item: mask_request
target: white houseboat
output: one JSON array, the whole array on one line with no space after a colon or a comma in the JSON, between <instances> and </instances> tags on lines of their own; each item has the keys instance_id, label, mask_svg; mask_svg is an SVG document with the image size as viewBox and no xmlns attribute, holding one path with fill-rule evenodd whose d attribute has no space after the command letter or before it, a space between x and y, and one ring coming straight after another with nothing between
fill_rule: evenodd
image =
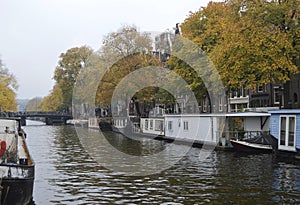
<instances>
[{"instance_id":1,"label":"white houseboat","mask_svg":"<svg viewBox=\"0 0 300 205\"><path fill-rule=\"evenodd\" d=\"M164 131L164 118L162 117L150 117L148 118L142 118L140 119L141 131L142 133L147 134L160 136L165 134Z\"/></svg>"},{"instance_id":2,"label":"white houseboat","mask_svg":"<svg viewBox=\"0 0 300 205\"><path fill-rule=\"evenodd\" d=\"M231 146L230 139L239 139L255 137L259 135L264 132L269 132L269 121L270 113L262 113L244 112L242 113L230 113L208 114L196 114L166 115L164 117L164 121L165 131L164 138L169 139L175 139L179 141L190 142L202 145L200 144L218 145L226 147ZM232 125L233 119L237 119L241 122L238 127L236 125Z\"/></svg>"}]
</instances>

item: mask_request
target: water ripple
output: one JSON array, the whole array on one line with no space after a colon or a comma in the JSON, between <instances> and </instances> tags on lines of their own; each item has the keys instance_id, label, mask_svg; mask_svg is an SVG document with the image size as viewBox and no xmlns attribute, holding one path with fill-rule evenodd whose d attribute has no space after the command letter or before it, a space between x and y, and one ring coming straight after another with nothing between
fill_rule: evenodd
<instances>
[{"instance_id":1,"label":"water ripple","mask_svg":"<svg viewBox=\"0 0 300 205\"><path fill-rule=\"evenodd\" d=\"M238 155L228 152L215 151L204 161L198 160L199 149L193 147L188 154L174 166L160 173L144 177L126 176L111 171L96 163L84 150L73 127L26 126L28 144L32 155L36 163L36 177L34 191L34 200L36 204L139 204L267 204L281 203L286 204L300 204L300 164L279 161L271 155ZM132 152L138 149L140 153L154 153L149 149L154 147L155 151L170 145L157 141L148 141L151 145L147 146L147 139L143 141L137 149L137 144L132 144L127 140L122 144L122 138L116 135L117 143L121 146L120 150L128 149ZM92 149L101 149L101 147L95 147ZM113 134L111 140L115 139Z\"/></svg>"}]
</instances>

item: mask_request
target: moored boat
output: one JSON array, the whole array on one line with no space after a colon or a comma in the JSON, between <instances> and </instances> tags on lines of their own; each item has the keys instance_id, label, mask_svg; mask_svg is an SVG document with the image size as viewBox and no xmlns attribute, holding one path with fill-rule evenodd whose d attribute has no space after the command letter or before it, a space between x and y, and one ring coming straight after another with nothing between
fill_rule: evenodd
<instances>
[{"instance_id":1,"label":"moored boat","mask_svg":"<svg viewBox=\"0 0 300 205\"><path fill-rule=\"evenodd\" d=\"M253 132L255 133L247 134L249 133L244 133L247 137L243 139L231 139L230 142L233 147L235 151L241 152L254 153L271 153L276 150L277 150L277 139L275 139L272 135L268 134L264 134L261 132Z\"/></svg>"},{"instance_id":2,"label":"moored boat","mask_svg":"<svg viewBox=\"0 0 300 205\"><path fill-rule=\"evenodd\" d=\"M231 143L235 151L241 152L252 153L270 153L274 150L273 149L272 145L264 144L262 144L250 142L238 140L230 140Z\"/></svg>"},{"instance_id":3,"label":"moored boat","mask_svg":"<svg viewBox=\"0 0 300 205\"><path fill-rule=\"evenodd\" d=\"M28 148L25 141L25 132L21 129L20 120L16 119L9 119L0 119L0 146L1 144L0 153L0 181L1 189L1 205L27 204L31 202L32 198L33 189L34 183L34 170L35 166L33 161L29 153Z\"/></svg>"}]
</instances>

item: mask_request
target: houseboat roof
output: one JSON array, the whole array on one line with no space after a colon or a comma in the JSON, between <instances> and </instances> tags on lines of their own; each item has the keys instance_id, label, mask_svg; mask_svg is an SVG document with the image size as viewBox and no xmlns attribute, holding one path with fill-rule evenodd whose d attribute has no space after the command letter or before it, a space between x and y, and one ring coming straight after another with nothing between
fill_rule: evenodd
<instances>
[{"instance_id":1,"label":"houseboat roof","mask_svg":"<svg viewBox=\"0 0 300 205\"><path fill-rule=\"evenodd\" d=\"M219 113L201 114L167 114L163 116L170 117L268 117L272 114L264 112L238 112L236 113Z\"/></svg>"},{"instance_id":2,"label":"houseboat roof","mask_svg":"<svg viewBox=\"0 0 300 205\"><path fill-rule=\"evenodd\" d=\"M300 109L284 109L280 110L272 110L268 112L271 114L300 114Z\"/></svg>"},{"instance_id":3,"label":"houseboat roof","mask_svg":"<svg viewBox=\"0 0 300 205\"><path fill-rule=\"evenodd\" d=\"M266 117L270 116L270 113L262 112L241 112L237 113L227 113L226 116L229 117Z\"/></svg>"}]
</instances>

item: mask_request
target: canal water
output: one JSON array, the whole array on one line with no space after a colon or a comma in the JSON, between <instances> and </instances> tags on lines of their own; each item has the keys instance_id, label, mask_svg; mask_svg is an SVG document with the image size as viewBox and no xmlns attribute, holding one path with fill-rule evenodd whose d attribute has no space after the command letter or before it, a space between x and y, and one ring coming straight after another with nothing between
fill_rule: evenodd
<instances>
[{"instance_id":1,"label":"canal water","mask_svg":"<svg viewBox=\"0 0 300 205\"><path fill-rule=\"evenodd\" d=\"M28 126L24 127L27 134L27 141L30 152L36 163L36 174L33 198L35 204L39 205L56 204L186 204L300 204L300 162L291 161L276 158L270 154L254 155L239 155L233 152L217 151L212 151L206 160L199 160L200 148L193 148L173 166L157 173L145 176L130 176L109 170L93 159L88 153L82 144L74 127L70 126L46 126L37 122L28 122ZM118 134L109 133L107 138L113 146L119 146L118 150L126 150L133 153L137 152L145 154L152 152L150 148L156 151L172 145L164 142L148 139L139 144ZM82 131L90 135L99 131L86 129ZM175 149L181 150L183 145L175 145ZM152 146L144 146L148 144Z\"/></svg>"}]
</instances>

